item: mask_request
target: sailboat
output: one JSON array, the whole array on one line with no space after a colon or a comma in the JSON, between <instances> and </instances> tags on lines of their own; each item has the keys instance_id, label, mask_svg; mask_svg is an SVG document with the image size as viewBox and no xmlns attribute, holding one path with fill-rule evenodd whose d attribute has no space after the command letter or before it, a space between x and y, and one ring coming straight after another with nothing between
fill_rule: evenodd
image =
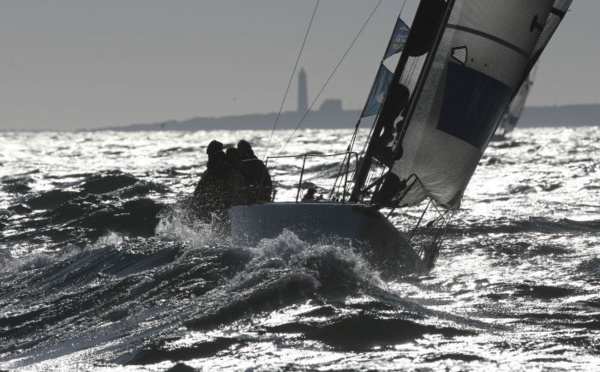
<instances>
[{"instance_id":1,"label":"sailboat","mask_svg":"<svg viewBox=\"0 0 600 372\"><path fill-rule=\"evenodd\" d=\"M393 73L384 66L385 56L370 95L362 116L376 115L365 150L358 154L349 146L348 153L341 165L342 195L325 200L278 202L231 207L227 211L227 230L234 244L256 244L260 239L278 236L285 230L291 231L307 243L336 239L361 253L385 278L427 273L433 266L443 239L443 231L452 213L459 208L466 188L495 130L570 6L571 0L421 0L409 32L404 24L396 24L388 48L400 54ZM382 212L427 205L435 208L439 216L426 223L420 219L416 222L435 231L428 241L412 239L413 231L400 231ZM398 34L408 34L404 42L397 43ZM350 167L350 158L360 156L354 167ZM302 187L302 167L298 188Z\"/></svg>"},{"instance_id":2,"label":"sailboat","mask_svg":"<svg viewBox=\"0 0 600 372\"><path fill-rule=\"evenodd\" d=\"M523 111L527 97L533 84L537 65L529 73L528 77L523 83L514 99L511 103L508 110L497 131L499 135L504 136L513 131L517 124Z\"/></svg>"}]
</instances>

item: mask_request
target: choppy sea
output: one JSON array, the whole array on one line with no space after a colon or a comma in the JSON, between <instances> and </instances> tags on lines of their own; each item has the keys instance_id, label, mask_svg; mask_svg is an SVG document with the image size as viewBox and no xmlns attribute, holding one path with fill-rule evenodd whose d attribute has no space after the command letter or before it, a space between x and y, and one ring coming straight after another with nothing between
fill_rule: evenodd
<instances>
[{"instance_id":1,"label":"choppy sea","mask_svg":"<svg viewBox=\"0 0 600 372\"><path fill-rule=\"evenodd\" d=\"M305 371L600 371L600 127L522 129L518 127L508 139L491 142L468 188L461 210L452 219L435 269L428 275L395 282L386 281L358 255L328 242L310 246L288 231L247 247L229 246L206 226L189 219L186 202L206 164L205 146L214 138L232 147L240 138L250 141L261 158L265 153L270 131L130 132L0 132L0 370L37 371ZM340 130L303 130L285 147L290 131L276 131L268 154L335 153L345 151L351 132ZM268 165L278 190L277 200L294 199L302 158L285 158ZM339 169L338 160L333 157L309 162L305 179L317 186L331 184Z\"/></svg>"}]
</instances>

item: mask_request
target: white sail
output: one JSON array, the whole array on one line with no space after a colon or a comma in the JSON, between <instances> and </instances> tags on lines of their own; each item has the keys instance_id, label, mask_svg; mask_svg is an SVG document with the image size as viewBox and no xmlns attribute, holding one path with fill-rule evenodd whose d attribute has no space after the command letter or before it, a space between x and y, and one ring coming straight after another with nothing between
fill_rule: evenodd
<instances>
[{"instance_id":1,"label":"white sail","mask_svg":"<svg viewBox=\"0 0 600 372\"><path fill-rule=\"evenodd\" d=\"M385 195L376 197L378 203L394 206L413 205L429 197L445 208L452 209L458 208L465 189L497 125L567 10L571 0L502 0L455 1L431 0L421 3L402 57L379 118L381 131L376 131L372 140L373 156L389 167L390 171L379 189ZM413 40L423 43L431 52L410 48ZM423 27L417 21L435 30L432 34L423 36ZM414 67L421 67L419 77L415 80ZM414 38L412 34L416 29L422 34ZM393 141L388 137L393 131Z\"/></svg>"}]
</instances>

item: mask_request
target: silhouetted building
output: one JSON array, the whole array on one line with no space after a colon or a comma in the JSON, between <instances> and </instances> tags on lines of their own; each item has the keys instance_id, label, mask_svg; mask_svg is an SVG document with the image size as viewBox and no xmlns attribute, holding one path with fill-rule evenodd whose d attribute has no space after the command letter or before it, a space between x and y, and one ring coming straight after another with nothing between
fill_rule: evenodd
<instances>
[{"instance_id":1,"label":"silhouetted building","mask_svg":"<svg viewBox=\"0 0 600 372\"><path fill-rule=\"evenodd\" d=\"M319 109L319 112L325 114L329 115L334 114L338 114L342 113L343 109L342 108L342 100L338 99L325 99Z\"/></svg>"},{"instance_id":2,"label":"silhouetted building","mask_svg":"<svg viewBox=\"0 0 600 372\"><path fill-rule=\"evenodd\" d=\"M307 83L307 77L304 69L301 69L298 76L298 112L302 114L307 111L308 107Z\"/></svg>"}]
</instances>

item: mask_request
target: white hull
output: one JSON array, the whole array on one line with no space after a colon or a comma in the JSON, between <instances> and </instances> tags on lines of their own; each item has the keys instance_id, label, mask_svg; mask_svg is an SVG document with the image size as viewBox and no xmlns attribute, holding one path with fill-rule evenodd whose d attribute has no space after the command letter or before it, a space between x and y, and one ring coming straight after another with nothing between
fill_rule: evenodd
<instances>
[{"instance_id":1,"label":"white hull","mask_svg":"<svg viewBox=\"0 0 600 372\"><path fill-rule=\"evenodd\" d=\"M229 231L233 245L255 245L260 239L276 237L285 229L292 231L301 239L308 243L322 243L334 238L337 244L347 244L350 248L358 249L365 258L381 272L384 278L394 278L414 274L422 274L428 271L425 265L412 247L397 229L377 210L361 204L326 202L283 203L281 202L247 206L238 206L228 209Z\"/></svg>"}]
</instances>

